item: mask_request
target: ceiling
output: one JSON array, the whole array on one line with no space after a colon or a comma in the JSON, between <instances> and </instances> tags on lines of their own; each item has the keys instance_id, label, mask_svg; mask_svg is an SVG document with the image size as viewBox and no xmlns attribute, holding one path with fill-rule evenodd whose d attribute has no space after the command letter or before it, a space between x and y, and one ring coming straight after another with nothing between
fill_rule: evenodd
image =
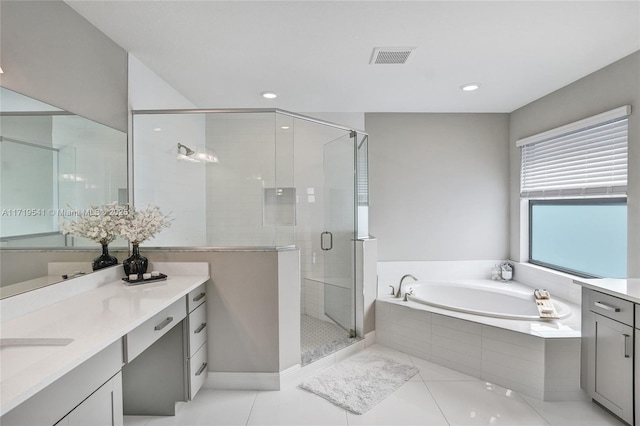
<instances>
[{"instance_id":1,"label":"ceiling","mask_svg":"<svg viewBox=\"0 0 640 426\"><path fill-rule=\"evenodd\" d=\"M69 5L126 50L130 52L200 108L276 108L304 112L510 112L640 49L640 0L626 1L316 1L135 1L65 0ZM374 47L416 47L405 64L369 64ZM462 92L460 85L477 81L482 87L474 92ZM278 93L278 99L268 100L258 94L268 90Z\"/></svg>"}]
</instances>

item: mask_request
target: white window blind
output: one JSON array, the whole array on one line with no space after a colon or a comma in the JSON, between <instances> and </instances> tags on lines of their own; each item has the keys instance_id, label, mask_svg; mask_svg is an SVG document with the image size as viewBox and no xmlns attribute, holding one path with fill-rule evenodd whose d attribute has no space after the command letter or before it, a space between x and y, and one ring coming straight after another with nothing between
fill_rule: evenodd
<instances>
[{"instance_id":1,"label":"white window blind","mask_svg":"<svg viewBox=\"0 0 640 426\"><path fill-rule=\"evenodd\" d=\"M627 168L628 116L630 112L630 106L625 106L602 114L518 141L517 145L522 147L521 184L521 196L527 198L578 196L615 195L627 194Z\"/></svg>"}]
</instances>

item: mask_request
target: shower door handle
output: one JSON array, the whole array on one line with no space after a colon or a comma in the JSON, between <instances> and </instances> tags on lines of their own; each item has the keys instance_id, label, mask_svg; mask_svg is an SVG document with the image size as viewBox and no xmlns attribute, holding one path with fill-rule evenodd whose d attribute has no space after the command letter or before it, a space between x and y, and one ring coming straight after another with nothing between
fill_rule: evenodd
<instances>
[{"instance_id":1,"label":"shower door handle","mask_svg":"<svg viewBox=\"0 0 640 426\"><path fill-rule=\"evenodd\" d=\"M331 250L333 246L333 236L331 232L326 231L321 233L321 249L325 251ZM329 242L328 246L325 245L325 241L327 236L328 236L328 242Z\"/></svg>"}]
</instances>

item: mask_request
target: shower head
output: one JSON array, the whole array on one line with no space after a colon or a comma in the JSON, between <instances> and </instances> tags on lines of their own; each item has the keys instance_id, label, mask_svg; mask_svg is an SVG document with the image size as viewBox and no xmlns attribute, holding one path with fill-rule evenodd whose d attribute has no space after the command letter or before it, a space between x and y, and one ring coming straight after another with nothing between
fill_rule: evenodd
<instances>
[{"instance_id":1,"label":"shower head","mask_svg":"<svg viewBox=\"0 0 640 426\"><path fill-rule=\"evenodd\" d=\"M177 144L178 150L178 154L184 155L187 156L191 156L195 154L195 151L184 145L180 143ZM184 149L184 153L180 151L182 150L180 149Z\"/></svg>"}]
</instances>

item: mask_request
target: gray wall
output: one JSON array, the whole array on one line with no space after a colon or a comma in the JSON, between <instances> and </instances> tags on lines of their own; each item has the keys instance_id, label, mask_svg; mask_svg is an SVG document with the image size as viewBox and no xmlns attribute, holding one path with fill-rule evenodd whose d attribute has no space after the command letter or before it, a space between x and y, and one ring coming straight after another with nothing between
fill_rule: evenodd
<instances>
[{"instance_id":1,"label":"gray wall","mask_svg":"<svg viewBox=\"0 0 640 426\"><path fill-rule=\"evenodd\" d=\"M60 0L48 1L1 1L0 6L1 66L4 72L0 77L0 84L4 87L85 117L122 131L127 132L127 52Z\"/></svg>"},{"instance_id":2,"label":"gray wall","mask_svg":"<svg viewBox=\"0 0 640 426\"><path fill-rule=\"evenodd\" d=\"M366 130L369 134L370 224L370 233L378 239L378 261L411 260L473 260L506 258L508 253L508 203L509 179L508 114L375 113L367 113L365 117Z\"/></svg>"},{"instance_id":3,"label":"gray wall","mask_svg":"<svg viewBox=\"0 0 640 426\"><path fill-rule=\"evenodd\" d=\"M299 250L274 251L227 251L200 249L162 249L144 248L142 254L152 262L209 262L211 280L207 282L208 372L276 373L300 363L300 294L299 271Z\"/></svg>"},{"instance_id":4,"label":"gray wall","mask_svg":"<svg viewBox=\"0 0 640 426\"><path fill-rule=\"evenodd\" d=\"M526 234L525 223L521 218L525 206L520 206L519 193L520 150L514 145L518 139L547 130L627 104L632 105L632 114L629 120L628 205L628 277L640 277L640 51L627 57L515 111L511 115L509 143L511 171L510 205L510 258L514 260L526 260L527 256L525 238L521 238L521 232Z\"/></svg>"}]
</instances>

